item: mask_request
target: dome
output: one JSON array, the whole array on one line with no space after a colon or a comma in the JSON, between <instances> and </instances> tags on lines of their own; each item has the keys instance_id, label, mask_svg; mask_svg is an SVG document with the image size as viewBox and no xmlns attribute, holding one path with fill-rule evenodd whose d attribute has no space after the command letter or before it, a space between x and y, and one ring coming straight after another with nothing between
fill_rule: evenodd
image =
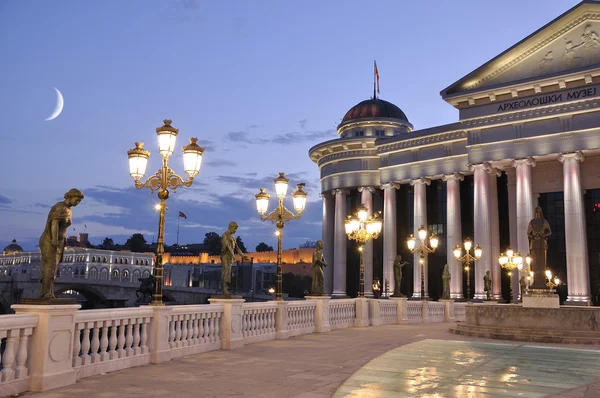
<instances>
[{"instance_id":1,"label":"dome","mask_svg":"<svg viewBox=\"0 0 600 398\"><path fill-rule=\"evenodd\" d=\"M387 101L375 98L372 98L361 102L353 107L347 112L340 124L344 124L351 121L356 121L361 119L378 118L396 119L409 124L407 117L401 109L395 105Z\"/></svg>"},{"instance_id":2,"label":"dome","mask_svg":"<svg viewBox=\"0 0 600 398\"><path fill-rule=\"evenodd\" d=\"M20 253L24 252L23 248L19 245L17 243L16 239L13 239L11 244L10 244L4 248L2 253L5 254L13 254Z\"/></svg>"}]
</instances>

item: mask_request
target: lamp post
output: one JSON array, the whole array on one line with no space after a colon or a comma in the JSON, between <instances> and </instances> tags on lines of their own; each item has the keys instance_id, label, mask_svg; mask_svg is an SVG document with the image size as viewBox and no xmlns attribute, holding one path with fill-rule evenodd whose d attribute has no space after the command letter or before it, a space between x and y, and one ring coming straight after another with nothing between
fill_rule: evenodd
<instances>
[{"instance_id":1,"label":"lamp post","mask_svg":"<svg viewBox=\"0 0 600 398\"><path fill-rule=\"evenodd\" d=\"M421 271L421 299L424 300L425 298L424 293L425 295L424 270L425 254L433 253L439 244L439 240L436 235L432 233L429 238L430 247L426 245L425 241L427 238L427 231L423 225L418 230L418 234L420 242L419 246L416 248L416 239L412 233L407 240L407 245L410 251L414 254L418 254Z\"/></svg>"},{"instance_id":2,"label":"lamp post","mask_svg":"<svg viewBox=\"0 0 600 398\"><path fill-rule=\"evenodd\" d=\"M471 302L470 293L470 268L471 264L480 259L482 255L482 250L479 245L475 245L474 250L474 256L470 255L470 251L473 245L473 243L470 238L466 238L464 242L465 255L461 256L462 250L458 244L454 249L453 253L456 259L464 265L464 268L467 273L467 302Z\"/></svg>"},{"instance_id":3,"label":"lamp post","mask_svg":"<svg viewBox=\"0 0 600 398\"><path fill-rule=\"evenodd\" d=\"M349 216L345 223L345 230L347 235L350 240L354 240L359 243L360 263L359 297L364 299L364 247L365 243L378 237L381 232L382 226L382 221L379 217L379 213L375 213L369 219L368 214L368 208L362 204L361 204L357 210L356 216Z\"/></svg>"},{"instance_id":4,"label":"lamp post","mask_svg":"<svg viewBox=\"0 0 600 398\"><path fill-rule=\"evenodd\" d=\"M551 289L553 289L560 285L560 280L558 277L554 277L553 279L553 275L551 271L547 269L545 272L545 275L547 280L546 285Z\"/></svg>"},{"instance_id":5,"label":"lamp post","mask_svg":"<svg viewBox=\"0 0 600 398\"><path fill-rule=\"evenodd\" d=\"M191 186L194 178L199 172L204 149L197 144L197 138L191 138L189 145L182 146L184 169L189 178L185 180L174 172L168 165L169 159L175 149L176 138L179 130L171 126L172 120L164 120L164 125L156 129L158 140L158 148L162 158L162 166L155 174L143 181L142 180L145 174L150 152L143 148L143 142L135 142L136 147L128 151L130 176L134 178L136 189L149 188L151 192L158 191L160 203L156 206L160 213L159 218L158 236L154 267L155 286L151 305L157 306L164 305L162 301L163 273L162 259L164 251L164 229L166 208L166 201L170 195L169 188L175 192L177 188L184 186Z\"/></svg>"},{"instance_id":6,"label":"lamp post","mask_svg":"<svg viewBox=\"0 0 600 398\"><path fill-rule=\"evenodd\" d=\"M280 172L278 177L274 179L276 194L278 198L278 205L271 213L267 214L270 196L266 192L266 188L261 188L259 193L255 195L256 201L257 209L262 221L270 221L276 224L277 229L276 233L278 240L277 265L277 278L276 301L282 301L282 232L285 222L289 222L292 219L296 220L300 218L301 214L305 209L307 194L301 189L306 185L303 183L297 185L297 190L292 194L294 207L296 214L286 208L283 203L285 197L288 189L289 179L285 177L284 173Z\"/></svg>"},{"instance_id":7,"label":"lamp post","mask_svg":"<svg viewBox=\"0 0 600 398\"><path fill-rule=\"evenodd\" d=\"M518 268L522 269L524 259L518 252L514 252L509 246L505 253L501 253L498 259L500 266L504 269L508 271L509 281L509 303L513 302L512 285L512 274L513 270ZM527 255L525 260L528 265L531 263L531 258Z\"/></svg>"}]
</instances>

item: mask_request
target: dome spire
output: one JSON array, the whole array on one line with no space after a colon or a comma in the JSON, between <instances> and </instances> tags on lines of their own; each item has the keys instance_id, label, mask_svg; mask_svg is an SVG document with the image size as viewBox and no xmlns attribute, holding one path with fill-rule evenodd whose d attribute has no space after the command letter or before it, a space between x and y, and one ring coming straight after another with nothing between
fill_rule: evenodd
<instances>
[{"instance_id":1,"label":"dome spire","mask_svg":"<svg viewBox=\"0 0 600 398\"><path fill-rule=\"evenodd\" d=\"M379 76L376 60L374 60L374 92L373 99L377 99L377 94L381 93L380 92L379 83Z\"/></svg>"}]
</instances>

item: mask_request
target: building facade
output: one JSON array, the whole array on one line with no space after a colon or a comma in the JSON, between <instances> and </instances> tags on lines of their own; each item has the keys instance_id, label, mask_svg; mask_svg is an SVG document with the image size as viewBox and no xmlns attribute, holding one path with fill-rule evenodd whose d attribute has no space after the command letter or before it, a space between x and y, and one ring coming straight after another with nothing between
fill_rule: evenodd
<instances>
[{"instance_id":1,"label":"building facade","mask_svg":"<svg viewBox=\"0 0 600 398\"><path fill-rule=\"evenodd\" d=\"M365 246L365 291L369 294L373 278L377 276L390 294L394 292L393 261L399 253L411 264L404 268L401 292L415 298L440 296L443 264L448 264L451 272L451 297L464 298L466 281L462 266L453 256L452 249L469 237L484 250L471 273L471 293L476 298L485 298L483 275L490 270L493 299L508 299L508 275L499 268L498 255L510 247L524 255L530 251L526 229L538 205L551 225L547 266L566 283L566 302L580 304L598 300L600 283L600 2L585 0L441 92L442 99L458 110L459 122L416 131L397 105L377 98L366 100L351 108L337 128L339 138L321 143L310 149L309 156L319 166L323 201L323 242L326 261L334 266L326 268L326 290L334 296L354 295L358 288L358 251L345 235L344 221L362 202L371 212L382 211L383 235ZM421 291L421 268L417 256L407 251L406 239L422 225L440 236L440 247L424 262L425 291ZM513 280L513 295L518 295L518 276L515 270Z\"/></svg>"}]
</instances>

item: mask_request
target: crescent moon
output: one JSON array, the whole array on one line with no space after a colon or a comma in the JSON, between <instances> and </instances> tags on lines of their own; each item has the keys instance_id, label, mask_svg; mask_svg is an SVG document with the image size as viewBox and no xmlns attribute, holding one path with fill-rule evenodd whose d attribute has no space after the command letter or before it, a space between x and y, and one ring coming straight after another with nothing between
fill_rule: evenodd
<instances>
[{"instance_id":1,"label":"crescent moon","mask_svg":"<svg viewBox=\"0 0 600 398\"><path fill-rule=\"evenodd\" d=\"M56 88L54 88L56 92L57 96L57 101L56 106L53 112L45 121L49 121L54 119L59 116L63 109L64 103L63 97L60 91Z\"/></svg>"}]
</instances>

